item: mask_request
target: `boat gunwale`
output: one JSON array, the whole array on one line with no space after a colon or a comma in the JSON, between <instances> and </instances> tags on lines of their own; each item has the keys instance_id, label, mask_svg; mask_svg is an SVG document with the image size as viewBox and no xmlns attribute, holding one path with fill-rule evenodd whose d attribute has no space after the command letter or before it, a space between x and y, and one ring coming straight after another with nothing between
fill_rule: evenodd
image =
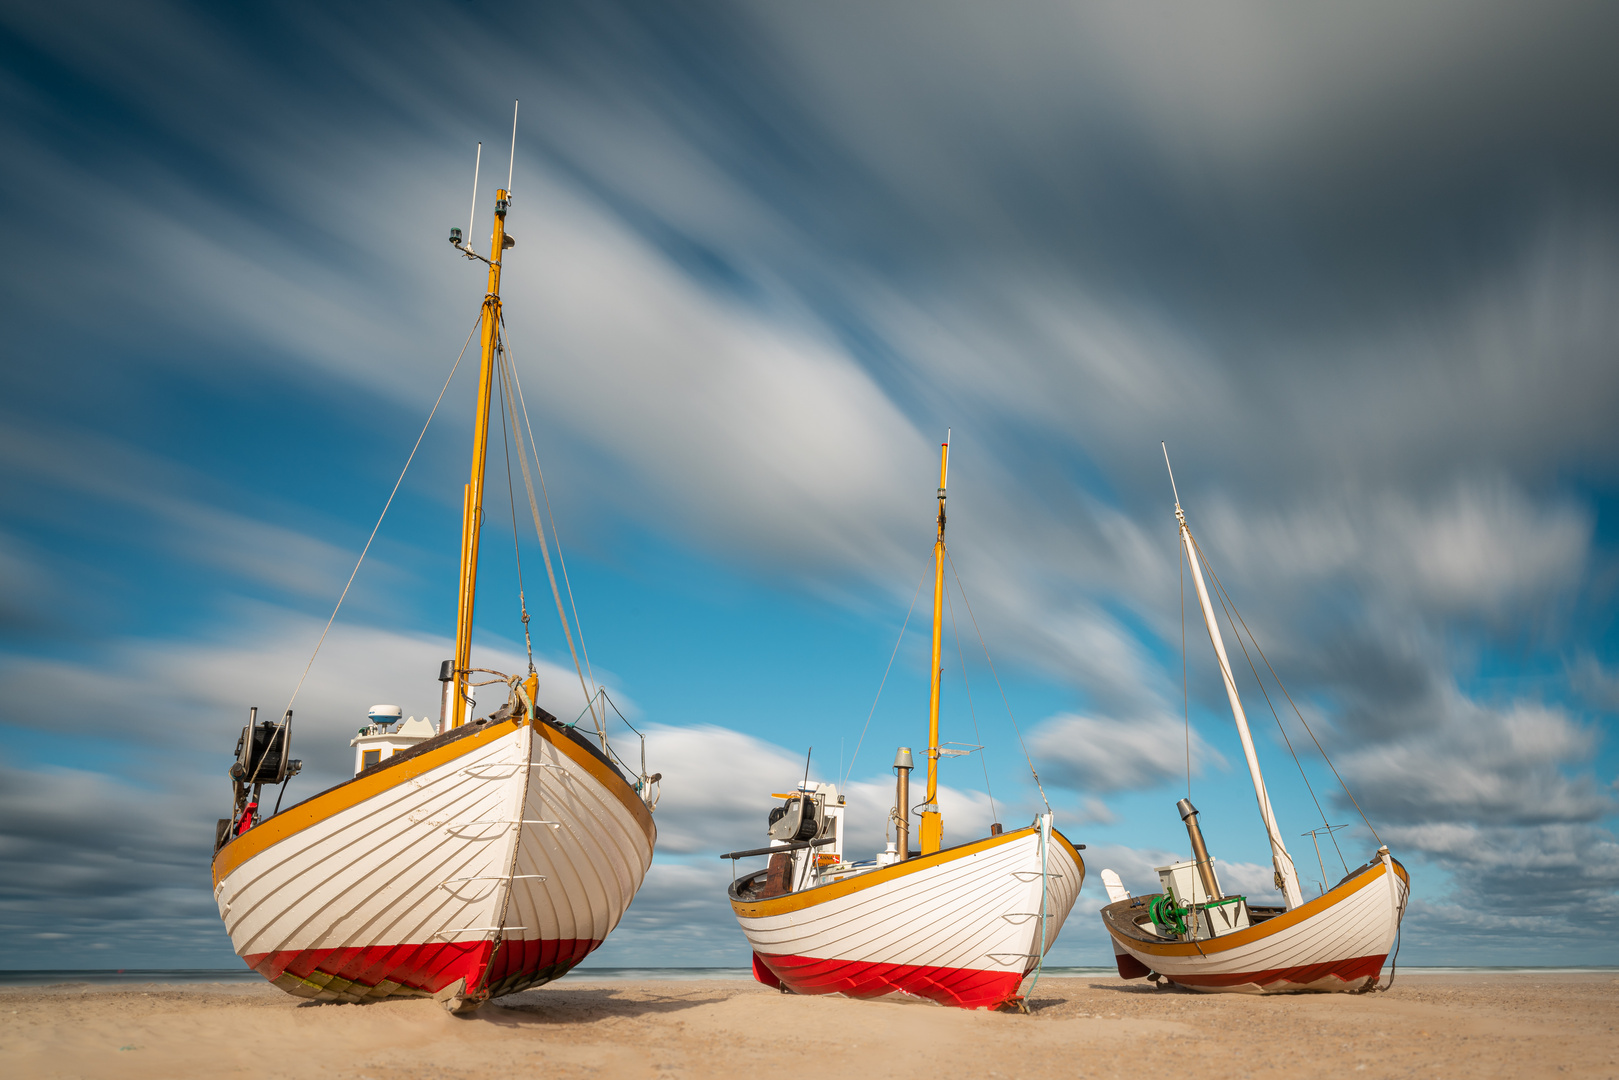
<instances>
[{"instance_id":1,"label":"boat gunwale","mask_svg":"<svg viewBox=\"0 0 1619 1080\"><path fill-rule=\"evenodd\" d=\"M728 893L735 915L740 919L778 916L812 907L888 882L995 848L1038 833L1039 827L1032 825L1021 829L975 840L926 855L918 856L801 890L758 900L746 900L738 897L738 889L758 876L761 871L738 878L729 886ZM1067 851L1078 866L1081 884L1085 875L1085 864L1076 846L1053 827L1051 834Z\"/></svg>"},{"instance_id":2,"label":"boat gunwale","mask_svg":"<svg viewBox=\"0 0 1619 1080\"><path fill-rule=\"evenodd\" d=\"M265 819L241 835L232 837L215 854L210 867L215 887L235 870L273 845L318 824L347 809L460 758L474 750L519 731L527 721L526 717L499 721L479 720L450 730L393 755L389 759ZM651 843L655 842L656 829L649 809L617 768L578 734L539 709L532 725L538 735L587 771L628 809Z\"/></svg>"},{"instance_id":3,"label":"boat gunwale","mask_svg":"<svg viewBox=\"0 0 1619 1080\"><path fill-rule=\"evenodd\" d=\"M1101 910L1104 924L1115 941L1127 948L1155 956L1204 956L1231 951L1255 944L1278 932L1303 923L1324 913L1381 878L1386 873L1382 859L1376 858L1351 873L1330 890L1290 911L1273 916L1239 931L1194 942L1172 941L1146 937L1135 930L1136 920L1120 918L1124 913L1145 911L1144 902L1154 895L1131 897L1105 905ZM1409 891L1409 875L1404 866L1391 856L1388 862Z\"/></svg>"}]
</instances>

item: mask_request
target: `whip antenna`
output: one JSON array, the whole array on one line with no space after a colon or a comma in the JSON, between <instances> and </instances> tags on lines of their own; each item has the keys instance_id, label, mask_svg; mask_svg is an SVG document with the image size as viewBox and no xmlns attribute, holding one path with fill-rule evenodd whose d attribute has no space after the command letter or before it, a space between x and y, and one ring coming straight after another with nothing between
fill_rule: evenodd
<instances>
[{"instance_id":1,"label":"whip antenna","mask_svg":"<svg viewBox=\"0 0 1619 1080\"><path fill-rule=\"evenodd\" d=\"M475 159L475 174L471 206L469 212L469 224L467 234L467 246L470 251L472 247L474 234L473 230L475 222L477 190L478 188L479 170L481 166L481 140L477 146L477 155Z\"/></svg>"},{"instance_id":2,"label":"whip antenna","mask_svg":"<svg viewBox=\"0 0 1619 1080\"><path fill-rule=\"evenodd\" d=\"M1177 512L1180 508L1178 497L1178 488L1176 488L1172 469L1167 452L1167 445L1161 440L1161 447L1163 451L1172 486L1172 490L1174 493Z\"/></svg>"},{"instance_id":3,"label":"whip antenna","mask_svg":"<svg viewBox=\"0 0 1619 1080\"><path fill-rule=\"evenodd\" d=\"M514 112L511 143L511 155L509 159L508 182L506 190L508 200L511 196L512 179L515 156L515 141L517 126L517 117L520 101L514 100Z\"/></svg>"}]
</instances>

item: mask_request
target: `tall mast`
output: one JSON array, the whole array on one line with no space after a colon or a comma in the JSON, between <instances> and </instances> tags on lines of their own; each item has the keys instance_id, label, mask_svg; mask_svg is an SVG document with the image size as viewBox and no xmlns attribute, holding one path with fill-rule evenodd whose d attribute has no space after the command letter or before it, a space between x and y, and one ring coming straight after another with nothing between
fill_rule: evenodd
<instances>
[{"instance_id":1,"label":"tall mast","mask_svg":"<svg viewBox=\"0 0 1619 1080\"><path fill-rule=\"evenodd\" d=\"M1295 868L1281 836L1263 779L1245 712L1236 687L1231 667L1202 573L1195 543L1178 500L1177 492L1175 510L1181 542L1190 565L1203 616L1217 659L1240 738L1262 818L1271 846L1276 885L1282 891L1288 911L1298 907L1303 901Z\"/></svg>"},{"instance_id":2,"label":"tall mast","mask_svg":"<svg viewBox=\"0 0 1619 1080\"><path fill-rule=\"evenodd\" d=\"M946 499L949 447L949 433L941 448L936 541L934 549L935 579L932 638L926 795L921 815L919 839L921 855L927 855L938 851L942 845L942 820L937 803L937 771L939 756L939 717L945 549ZM901 814L908 812L902 807Z\"/></svg>"},{"instance_id":3,"label":"tall mast","mask_svg":"<svg viewBox=\"0 0 1619 1080\"><path fill-rule=\"evenodd\" d=\"M468 720L468 692L471 642L475 599L490 407L501 312L500 285L502 260L505 248L504 222L509 204L509 193L505 188L496 192L496 206L489 251L488 285L482 309L481 348L481 370L476 412L472 463L469 481L464 490L461 554L454 677L454 699L450 725L458 727Z\"/></svg>"}]
</instances>

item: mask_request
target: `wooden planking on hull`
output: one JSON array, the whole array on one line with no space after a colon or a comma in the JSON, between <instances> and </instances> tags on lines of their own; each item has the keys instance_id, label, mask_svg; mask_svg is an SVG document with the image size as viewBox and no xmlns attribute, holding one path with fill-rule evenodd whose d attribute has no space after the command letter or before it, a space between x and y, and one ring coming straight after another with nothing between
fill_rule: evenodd
<instances>
[{"instance_id":1,"label":"wooden planking on hull","mask_svg":"<svg viewBox=\"0 0 1619 1080\"><path fill-rule=\"evenodd\" d=\"M644 805L615 769L603 779L603 762L554 729L512 722L472 727L473 734L442 741L399 768L361 774L370 783L330 800L324 817L320 795L308 802L300 825L234 862L216 889L222 915L241 956L275 983L300 996L349 1001L438 993L462 980L471 993L508 993L558 978L596 948L623 916L650 864L655 833Z\"/></svg>"}]
</instances>

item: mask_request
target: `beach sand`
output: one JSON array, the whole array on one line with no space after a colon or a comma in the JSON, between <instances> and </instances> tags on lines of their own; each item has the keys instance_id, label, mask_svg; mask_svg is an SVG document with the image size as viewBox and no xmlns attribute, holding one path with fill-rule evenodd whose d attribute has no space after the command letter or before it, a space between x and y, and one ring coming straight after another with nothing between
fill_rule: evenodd
<instances>
[{"instance_id":1,"label":"beach sand","mask_svg":"<svg viewBox=\"0 0 1619 1080\"><path fill-rule=\"evenodd\" d=\"M8 1078L355 1078L622 1077L917 1077L959 1078L1124 1077L1434 1077L1619 1076L1619 975L1579 974L1400 975L1391 991L1371 995L1207 996L1104 977L1042 979L1030 1015L970 1013L897 997L874 1001L786 996L748 981L568 980L501 1000L468 1018L451 1017L429 999L356 1005L309 1005L266 985L55 986L0 990L0 1076Z\"/></svg>"}]
</instances>

